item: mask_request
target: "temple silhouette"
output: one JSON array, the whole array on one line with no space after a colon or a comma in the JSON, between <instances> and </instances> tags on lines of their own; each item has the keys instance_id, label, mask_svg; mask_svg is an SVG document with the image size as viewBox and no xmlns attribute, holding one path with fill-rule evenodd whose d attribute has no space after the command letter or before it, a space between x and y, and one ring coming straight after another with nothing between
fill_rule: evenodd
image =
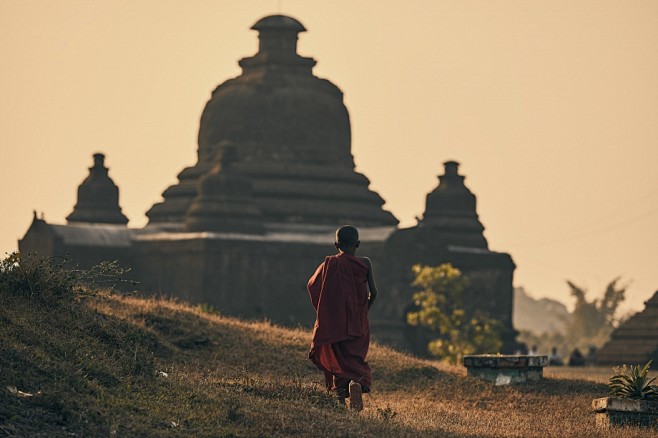
<instances>
[{"instance_id":1,"label":"temple silhouette","mask_svg":"<svg viewBox=\"0 0 658 438\"><path fill-rule=\"evenodd\" d=\"M658 290L652 297L644 303L646 308L632 316L613 331L609 339L597 353L595 360L598 365L619 365L620 361L630 364L644 364L650 360L654 363L658 363Z\"/></svg>"},{"instance_id":2,"label":"temple silhouette","mask_svg":"<svg viewBox=\"0 0 658 438\"><path fill-rule=\"evenodd\" d=\"M360 252L373 260L381 295L371 313L372 335L383 342L421 352L425 349L423 334L406 326L406 313L411 305L412 266L418 263L432 265L451 262L471 279L463 300L468 311L479 309L498 319L503 325L503 353L518 350L512 325L513 275L515 266L509 254L490 251L476 209L476 198L466 186L456 161L446 161L437 187L427 195L425 212L414 227L401 229L395 216L383 208L384 199L369 188L369 179L354 169L349 116L340 88L312 74L316 60L296 54L298 34L306 30L298 20L277 14L260 20L251 28L259 32L259 53L238 61L243 73L222 83L214 90L201 116L196 164L179 172L178 183L164 190L161 200L147 211L148 223L143 229L129 228L119 205L119 190L108 174L103 154L96 154L88 176L78 188L78 200L65 225L51 224L36 216L19 244L20 251L50 256L67 255L84 267L109 259L129 267L142 292L161 294L214 306L223 313L248 318L265 318L284 325L311 325L315 316L305 289L306 282L324 256L333 253L334 229L347 223L359 228L362 242Z\"/></svg>"}]
</instances>

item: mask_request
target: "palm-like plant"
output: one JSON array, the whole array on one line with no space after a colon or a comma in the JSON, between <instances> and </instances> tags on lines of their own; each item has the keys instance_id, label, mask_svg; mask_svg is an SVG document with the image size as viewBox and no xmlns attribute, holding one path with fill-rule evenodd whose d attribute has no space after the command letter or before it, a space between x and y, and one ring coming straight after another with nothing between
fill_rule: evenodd
<instances>
[{"instance_id":1,"label":"palm-like plant","mask_svg":"<svg viewBox=\"0 0 658 438\"><path fill-rule=\"evenodd\" d=\"M640 369L640 365L631 366L629 371L625 364L621 369L616 369L617 374L611 377L609 381L609 395L623 398L649 400L658 400L658 386L652 385L656 378L648 378L647 373L652 362L651 360Z\"/></svg>"}]
</instances>

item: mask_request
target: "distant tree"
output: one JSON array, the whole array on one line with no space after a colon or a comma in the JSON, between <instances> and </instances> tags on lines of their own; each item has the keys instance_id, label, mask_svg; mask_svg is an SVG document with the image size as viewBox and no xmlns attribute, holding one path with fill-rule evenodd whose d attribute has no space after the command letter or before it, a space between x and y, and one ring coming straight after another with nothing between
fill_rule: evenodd
<instances>
[{"instance_id":1,"label":"distant tree","mask_svg":"<svg viewBox=\"0 0 658 438\"><path fill-rule=\"evenodd\" d=\"M420 289L412 295L418 310L407 313L407 320L410 325L425 327L438 336L428 344L428 351L432 355L455 364L460 362L463 356L468 354L497 353L502 345L500 334L500 323L477 311L472 314L467 314L463 308L462 293L469 280L457 269L448 263L434 267L417 265L412 268L415 278L412 285Z\"/></svg>"},{"instance_id":2,"label":"distant tree","mask_svg":"<svg viewBox=\"0 0 658 438\"><path fill-rule=\"evenodd\" d=\"M588 301L586 297L587 290L569 281L566 281L571 290L571 295L577 300L568 327L568 342L573 347L582 347L593 346L599 348L608 340L610 335L623 319L617 312L620 304L624 301L628 284L619 285L620 277L616 277L607 285L602 298L595 299Z\"/></svg>"}]
</instances>

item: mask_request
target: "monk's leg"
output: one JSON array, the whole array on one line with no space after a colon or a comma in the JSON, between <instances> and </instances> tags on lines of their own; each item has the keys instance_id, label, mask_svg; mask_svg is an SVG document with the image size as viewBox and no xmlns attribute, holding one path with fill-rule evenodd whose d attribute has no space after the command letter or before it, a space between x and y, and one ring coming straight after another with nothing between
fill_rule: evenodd
<instances>
[{"instance_id":1,"label":"monk's leg","mask_svg":"<svg viewBox=\"0 0 658 438\"><path fill-rule=\"evenodd\" d=\"M334 375L333 384L334 382L334 387L336 391L336 395L338 400L340 404L345 404L345 400L349 395L349 386L350 380L345 378Z\"/></svg>"},{"instance_id":2,"label":"monk's leg","mask_svg":"<svg viewBox=\"0 0 658 438\"><path fill-rule=\"evenodd\" d=\"M363 392L369 392L371 384L371 370L369 364L364 360L367 353L369 340L364 338L339 342L332 345L333 352L337 360L340 364L342 371L339 375L343 378L357 382L361 384Z\"/></svg>"}]
</instances>

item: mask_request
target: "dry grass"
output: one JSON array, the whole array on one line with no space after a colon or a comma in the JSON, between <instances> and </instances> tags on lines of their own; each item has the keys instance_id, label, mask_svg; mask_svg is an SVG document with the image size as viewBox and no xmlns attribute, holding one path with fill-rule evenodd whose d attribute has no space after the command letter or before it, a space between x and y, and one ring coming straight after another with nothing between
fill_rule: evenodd
<instances>
[{"instance_id":1,"label":"dry grass","mask_svg":"<svg viewBox=\"0 0 658 438\"><path fill-rule=\"evenodd\" d=\"M383 437L404 436L491 437L602 436L654 437L656 432L630 428L610 431L597 431L590 405L593 398L604 396L607 388L600 382L560 377L549 372L542 384L499 388L467 377L461 368L420 360L374 344L369 358L373 371L373 392L365 397L366 409L359 414L340 408L322 386L323 378L306 357L311 334L306 329L284 329L265 322L247 322L220 316L173 301L101 295L78 302L46 303L0 293L0 434L23 436L343 436ZM35 396L20 398L8 391L8 385Z\"/></svg>"}]
</instances>

